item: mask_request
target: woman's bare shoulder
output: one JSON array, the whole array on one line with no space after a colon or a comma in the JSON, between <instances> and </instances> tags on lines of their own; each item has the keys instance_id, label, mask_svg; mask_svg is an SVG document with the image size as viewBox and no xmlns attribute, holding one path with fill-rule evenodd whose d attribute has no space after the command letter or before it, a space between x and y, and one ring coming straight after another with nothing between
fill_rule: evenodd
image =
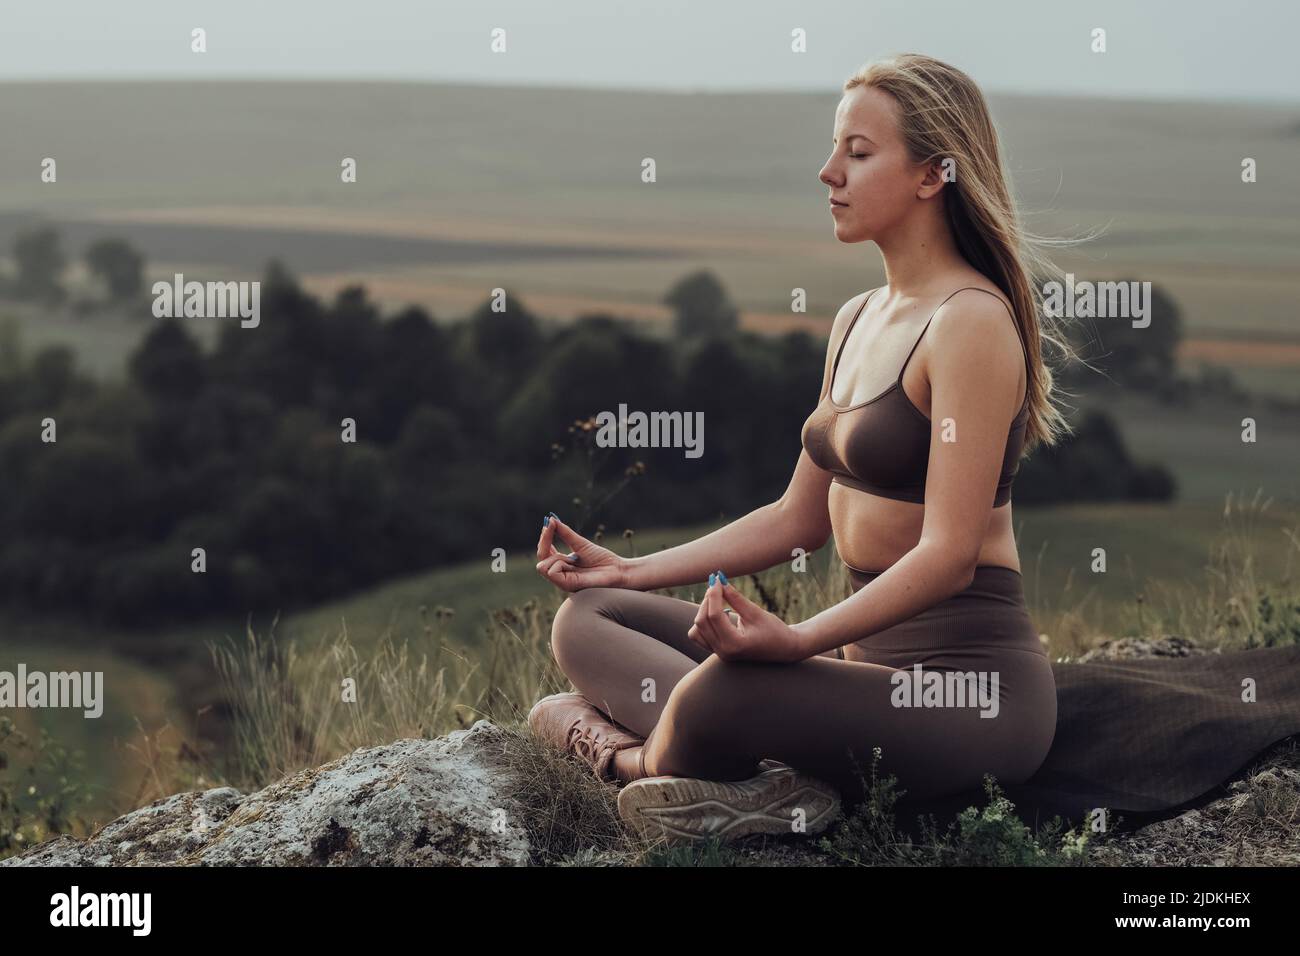
<instances>
[{"instance_id":1,"label":"woman's bare shoulder","mask_svg":"<svg viewBox=\"0 0 1300 956\"><path fill-rule=\"evenodd\" d=\"M853 296L841 306L832 324L829 336L829 352L833 353L838 343L843 337L848 327L859 310L865 307L866 301L878 289L874 288Z\"/></svg>"}]
</instances>

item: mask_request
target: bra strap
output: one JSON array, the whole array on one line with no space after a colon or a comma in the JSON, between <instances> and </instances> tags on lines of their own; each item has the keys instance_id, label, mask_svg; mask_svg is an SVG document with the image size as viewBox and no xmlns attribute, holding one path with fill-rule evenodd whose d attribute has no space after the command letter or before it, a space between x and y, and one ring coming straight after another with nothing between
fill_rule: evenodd
<instances>
[{"instance_id":1,"label":"bra strap","mask_svg":"<svg viewBox=\"0 0 1300 956\"><path fill-rule=\"evenodd\" d=\"M939 305L926 323L903 364L898 377L898 382L901 384L904 373L913 355L937 313L945 304L962 291L980 291L993 297L1002 303L1015 323L1015 316L1007 302L1001 296L979 287L964 287L953 292ZM1027 375L1029 375L1028 352L1018 326L1016 326L1017 337L1022 347L1022 352L1025 358ZM1026 393L1026 403L1028 399L1028 387Z\"/></svg>"},{"instance_id":2,"label":"bra strap","mask_svg":"<svg viewBox=\"0 0 1300 956\"><path fill-rule=\"evenodd\" d=\"M836 375L844 347L851 332L870 299L880 287L876 287L868 293L845 330L837 346L828 383L822 397L828 399L833 391Z\"/></svg>"}]
</instances>

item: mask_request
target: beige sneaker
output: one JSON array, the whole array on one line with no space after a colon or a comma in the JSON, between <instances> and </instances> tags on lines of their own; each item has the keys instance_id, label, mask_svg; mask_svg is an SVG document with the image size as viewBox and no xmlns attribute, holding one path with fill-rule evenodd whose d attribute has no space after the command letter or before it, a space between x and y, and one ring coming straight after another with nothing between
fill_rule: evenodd
<instances>
[{"instance_id":1,"label":"beige sneaker","mask_svg":"<svg viewBox=\"0 0 1300 956\"><path fill-rule=\"evenodd\" d=\"M665 837L671 841L698 841L715 837L726 841L750 834L788 834L811 835L823 831L840 813L840 796L832 786L779 763L763 761L764 770L746 781L727 782L668 776L650 777L632 781L618 795L619 814L627 825L649 839Z\"/></svg>"},{"instance_id":2,"label":"beige sneaker","mask_svg":"<svg viewBox=\"0 0 1300 956\"><path fill-rule=\"evenodd\" d=\"M613 722L580 693L562 693L542 698L532 708L528 716L529 727L538 739L562 751L574 754L590 766L599 780L614 781L613 758L619 750L642 744L643 738Z\"/></svg>"}]
</instances>

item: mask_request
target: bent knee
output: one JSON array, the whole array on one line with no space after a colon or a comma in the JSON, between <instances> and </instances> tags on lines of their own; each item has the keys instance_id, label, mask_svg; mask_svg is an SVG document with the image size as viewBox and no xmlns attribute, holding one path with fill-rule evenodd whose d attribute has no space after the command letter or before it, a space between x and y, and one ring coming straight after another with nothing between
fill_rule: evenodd
<instances>
[{"instance_id":1,"label":"bent knee","mask_svg":"<svg viewBox=\"0 0 1300 956\"><path fill-rule=\"evenodd\" d=\"M729 732L728 728L746 721L760 702L755 699L752 688L755 664L744 661L728 661L712 655L687 673L675 686L667 704L676 723L694 733Z\"/></svg>"},{"instance_id":2,"label":"bent knee","mask_svg":"<svg viewBox=\"0 0 1300 956\"><path fill-rule=\"evenodd\" d=\"M594 619L602 614L607 604L611 588L588 588L571 593L562 603L555 613L551 630L551 642L552 654L563 670L566 662L582 652L583 646L592 639L598 629L592 626Z\"/></svg>"}]
</instances>

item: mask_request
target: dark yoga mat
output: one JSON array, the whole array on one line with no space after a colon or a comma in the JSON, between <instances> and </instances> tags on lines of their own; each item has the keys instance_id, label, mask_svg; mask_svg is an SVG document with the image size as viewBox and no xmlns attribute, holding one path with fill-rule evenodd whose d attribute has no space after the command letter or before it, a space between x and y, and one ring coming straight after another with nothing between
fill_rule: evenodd
<instances>
[{"instance_id":1,"label":"dark yoga mat","mask_svg":"<svg viewBox=\"0 0 1300 956\"><path fill-rule=\"evenodd\" d=\"M1037 826L1057 815L1078 826L1095 807L1108 809L1107 826L1115 826L1117 816L1136 817L1144 823L1190 809L1218 795L1224 785L1282 741L1300 734L1300 645L1197 655L1179 658L1162 657L1085 663L1052 663L1059 697L1056 735L1045 762L1031 779L1021 785L998 784L1026 823ZM910 801L904 796L895 807L899 824L908 826L916 813L932 813L942 822L968 806L984 807L988 799L980 788L938 800ZM1254 681L1255 703L1243 702L1243 680Z\"/></svg>"}]
</instances>

